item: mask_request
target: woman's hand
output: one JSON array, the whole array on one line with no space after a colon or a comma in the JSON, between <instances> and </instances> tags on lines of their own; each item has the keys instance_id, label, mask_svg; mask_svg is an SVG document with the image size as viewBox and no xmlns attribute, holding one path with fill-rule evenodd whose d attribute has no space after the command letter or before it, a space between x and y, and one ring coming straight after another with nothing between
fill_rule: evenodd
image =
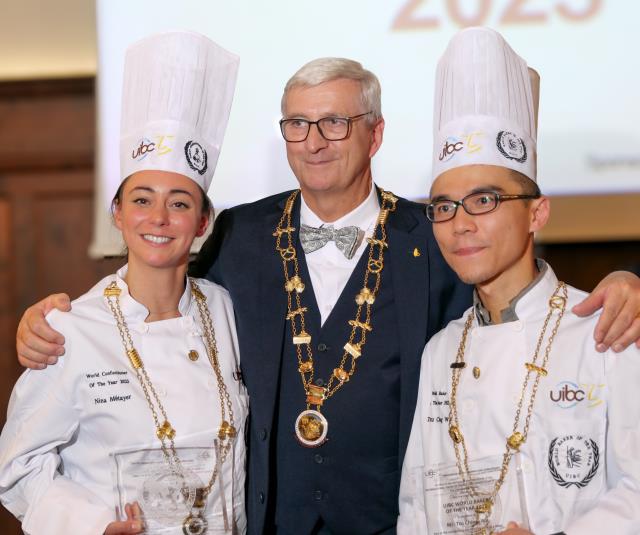
<instances>
[{"instance_id":1,"label":"woman's hand","mask_svg":"<svg viewBox=\"0 0 640 535\"><path fill-rule=\"evenodd\" d=\"M138 503L134 502L133 504L125 504L125 511L127 519L124 521L115 521L110 523L105 530L104 535L130 535L143 533L144 529L144 524L142 518L142 513Z\"/></svg>"}]
</instances>

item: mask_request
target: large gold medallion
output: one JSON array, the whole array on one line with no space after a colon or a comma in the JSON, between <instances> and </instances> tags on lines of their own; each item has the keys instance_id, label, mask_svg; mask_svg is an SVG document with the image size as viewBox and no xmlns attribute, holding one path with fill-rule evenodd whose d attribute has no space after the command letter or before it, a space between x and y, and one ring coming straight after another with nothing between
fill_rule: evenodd
<instances>
[{"instance_id":1,"label":"large gold medallion","mask_svg":"<svg viewBox=\"0 0 640 535\"><path fill-rule=\"evenodd\" d=\"M300 191L296 189L288 198L281 218L273 234L276 239L276 250L281 257L284 276L284 289L287 294L287 308L286 321L290 322L292 341L295 348L298 368L306 398L306 410L299 414L295 424L295 434L301 445L308 447L318 447L327 440L328 423L325 417L319 412L323 404L347 383L351 380L356 371L356 362L362 356L367 337L372 331L372 307L380 288L382 278L381 274L384 267L384 249L388 247L386 229L385 225L390 212L395 211L398 198L389 192L381 192L382 202L377 222L371 237L366 239L369 244L367 266L364 275L363 286L355 297L356 310L354 319L348 321L350 332L349 338L344 345L341 358L325 386L321 387L314 384L315 365L312 348L312 337L306 330L306 318L305 314L309 309L303 305L301 295L307 286L301 278L294 240L294 231L292 216L293 208L296 198Z\"/></svg>"},{"instance_id":2,"label":"large gold medallion","mask_svg":"<svg viewBox=\"0 0 640 535\"><path fill-rule=\"evenodd\" d=\"M319 411L310 409L300 413L295 422L295 435L300 444L306 447L318 447L327 441L328 421Z\"/></svg>"}]
</instances>

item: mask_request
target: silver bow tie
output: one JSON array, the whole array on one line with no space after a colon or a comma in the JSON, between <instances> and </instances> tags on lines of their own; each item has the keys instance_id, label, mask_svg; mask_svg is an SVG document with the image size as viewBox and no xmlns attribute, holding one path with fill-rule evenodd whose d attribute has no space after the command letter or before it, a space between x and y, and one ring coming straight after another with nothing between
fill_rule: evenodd
<instances>
[{"instance_id":1,"label":"silver bow tie","mask_svg":"<svg viewBox=\"0 0 640 535\"><path fill-rule=\"evenodd\" d=\"M351 259L354 255L364 236L364 231L355 226L349 226L338 229L331 226L317 228L302 224L299 232L300 242L305 253L310 253L319 249L326 245L330 241L334 241L337 247L344 255L347 259Z\"/></svg>"}]
</instances>

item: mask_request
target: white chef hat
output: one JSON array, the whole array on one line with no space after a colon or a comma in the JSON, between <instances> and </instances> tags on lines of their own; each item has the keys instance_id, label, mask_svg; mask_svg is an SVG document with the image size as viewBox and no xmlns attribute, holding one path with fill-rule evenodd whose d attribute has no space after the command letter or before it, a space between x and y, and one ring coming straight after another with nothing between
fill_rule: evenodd
<instances>
[{"instance_id":1,"label":"white chef hat","mask_svg":"<svg viewBox=\"0 0 640 535\"><path fill-rule=\"evenodd\" d=\"M533 69L529 69L525 61L517 55L500 34L488 28L476 27L463 30L453 37L437 66L433 125L434 131L433 180L449 169L470 164L484 164L500 166L516 170L536 182L536 160L537 116L539 96L539 76Z\"/></svg>"},{"instance_id":2,"label":"white chef hat","mask_svg":"<svg viewBox=\"0 0 640 535\"><path fill-rule=\"evenodd\" d=\"M123 85L120 148L121 180L125 179L138 170L161 170L179 173L193 179L205 192L209 189L220 151L229 116L237 75L239 58L204 36L193 32L176 31L150 36L131 45L126 52Z\"/></svg>"}]
</instances>

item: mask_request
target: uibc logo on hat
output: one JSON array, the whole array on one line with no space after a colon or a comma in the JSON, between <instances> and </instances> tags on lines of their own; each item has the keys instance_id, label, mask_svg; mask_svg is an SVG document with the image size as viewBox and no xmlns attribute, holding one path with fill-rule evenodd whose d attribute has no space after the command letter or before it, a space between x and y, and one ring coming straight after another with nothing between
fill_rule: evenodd
<instances>
[{"instance_id":1,"label":"uibc logo on hat","mask_svg":"<svg viewBox=\"0 0 640 535\"><path fill-rule=\"evenodd\" d=\"M187 162L190 168L202 175L207 171L207 154L205 149L198 143L194 141L188 141L186 144L184 149Z\"/></svg>"},{"instance_id":2,"label":"uibc logo on hat","mask_svg":"<svg viewBox=\"0 0 640 535\"><path fill-rule=\"evenodd\" d=\"M555 389L551 390L549 394L551 400L561 408L566 409L572 408L586 400L588 404L588 408L593 408L603 403L602 399L598 397L599 390L606 386L603 384L579 384L569 381L562 381L556 385Z\"/></svg>"},{"instance_id":3,"label":"uibc logo on hat","mask_svg":"<svg viewBox=\"0 0 640 535\"><path fill-rule=\"evenodd\" d=\"M482 136L484 132L473 132L471 133L460 136L461 137L450 136L446 139L441 153L439 156L439 160L445 162L450 160L459 152L464 150L466 154L471 154L480 151L483 147L482 145L476 142L478 137Z\"/></svg>"},{"instance_id":4,"label":"uibc logo on hat","mask_svg":"<svg viewBox=\"0 0 640 535\"><path fill-rule=\"evenodd\" d=\"M156 142L153 142L147 138L141 138L132 151L132 160L141 161L147 157L151 152L155 152L161 156L172 152L172 148L165 143L175 137L171 135L159 135L155 136Z\"/></svg>"},{"instance_id":5,"label":"uibc logo on hat","mask_svg":"<svg viewBox=\"0 0 640 535\"><path fill-rule=\"evenodd\" d=\"M441 154L439 156L439 161L449 161L456 153L464 148L464 142L457 138L449 136L445 141Z\"/></svg>"},{"instance_id":6,"label":"uibc logo on hat","mask_svg":"<svg viewBox=\"0 0 640 535\"><path fill-rule=\"evenodd\" d=\"M142 138L135 147L132 151L132 159L137 161L141 161L145 159L149 154L155 150L155 144L146 138Z\"/></svg>"}]
</instances>

